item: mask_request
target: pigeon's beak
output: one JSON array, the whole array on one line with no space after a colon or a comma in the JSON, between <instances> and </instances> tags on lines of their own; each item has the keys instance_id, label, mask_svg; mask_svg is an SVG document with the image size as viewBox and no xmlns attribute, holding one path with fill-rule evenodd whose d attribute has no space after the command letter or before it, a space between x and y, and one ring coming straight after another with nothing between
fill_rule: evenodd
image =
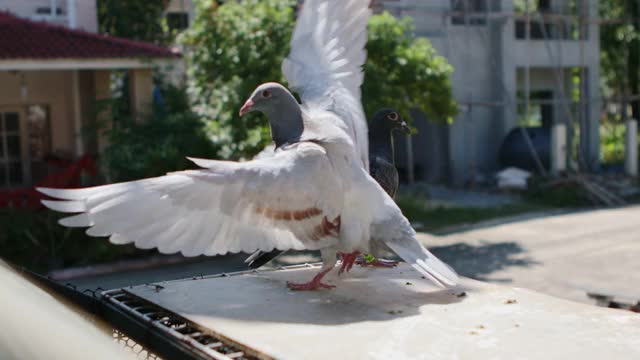
<instances>
[{"instance_id":1,"label":"pigeon's beak","mask_svg":"<svg viewBox=\"0 0 640 360\"><path fill-rule=\"evenodd\" d=\"M402 130L404 132L409 135L411 134L411 128L405 123L407 122L401 121L400 127Z\"/></svg>"},{"instance_id":2,"label":"pigeon's beak","mask_svg":"<svg viewBox=\"0 0 640 360\"><path fill-rule=\"evenodd\" d=\"M254 103L251 99L248 99L245 103L241 108L239 112L239 114L241 117L252 110Z\"/></svg>"}]
</instances>

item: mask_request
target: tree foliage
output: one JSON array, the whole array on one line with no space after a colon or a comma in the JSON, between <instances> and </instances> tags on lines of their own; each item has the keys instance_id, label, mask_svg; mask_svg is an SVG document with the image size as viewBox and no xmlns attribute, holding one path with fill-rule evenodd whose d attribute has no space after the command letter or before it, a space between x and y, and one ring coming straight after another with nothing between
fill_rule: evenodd
<instances>
[{"instance_id":1,"label":"tree foliage","mask_svg":"<svg viewBox=\"0 0 640 360\"><path fill-rule=\"evenodd\" d=\"M197 3L197 15L183 39L188 48L188 73L190 81L190 94L195 103L197 112L209 120L209 131L214 140L223 146L222 157L246 157L254 154L264 146L268 134L265 121L258 115L251 113L242 118L238 116L238 110L257 85L267 81L284 82L280 69L280 64L288 51L294 16L294 2L289 0L247 0L240 2L231 1L219 6L216 0L203 0Z\"/></svg>"},{"instance_id":2,"label":"tree foliage","mask_svg":"<svg viewBox=\"0 0 640 360\"><path fill-rule=\"evenodd\" d=\"M248 157L260 150L269 139L267 124L260 115L249 114L245 119L238 116L238 111L244 101L258 84L269 81L285 82L280 68L283 57L288 53L290 37L295 23L295 0L247 0L240 2L232 1L219 5L215 0L201 0L198 4L197 15L183 39L187 47L190 97L195 101L196 111L208 120L208 130L217 143L221 144L224 150L220 155L224 157ZM409 119L409 109L418 108L425 112L429 119L436 121L449 121L456 112L456 105L453 99L449 77L453 70L444 58L437 55L427 39L412 37L413 25L410 19L399 20L387 13L372 17L369 24L368 61L365 67L366 74L363 89L363 99L365 111L370 116L380 107L395 107Z\"/></svg>"},{"instance_id":3,"label":"tree foliage","mask_svg":"<svg viewBox=\"0 0 640 360\"><path fill-rule=\"evenodd\" d=\"M621 96L635 94L640 94L640 20L640 2L625 0L600 0L600 17L621 20L628 19L628 21L617 21L610 23L604 23L600 28L601 59L602 89L605 96ZM632 117L640 120L640 103L636 100L632 105Z\"/></svg>"},{"instance_id":4,"label":"tree foliage","mask_svg":"<svg viewBox=\"0 0 640 360\"><path fill-rule=\"evenodd\" d=\"M113 129L107 131L110 145L105 149L101 159L107 169L112 181L126 181L163 175L169 172L192 167L191 162L184 156L210 158L215 156L217 149L207 136L204 130L204 124L200 118L190 110L190 105L186 95L186 91L168 84L161 84L162 103L156 103L150 117L141 121L130 115L113 113L113 117L118 119ZM116 98L113 103L119 103Z\"/></svg>"},{"instance_id":5,"label":"tree foliage","mask_svg":"<svg viewBox=\"0 0 640 360\"><path fill-rule=\"evenodd\" d=\"M97 6L98 20L100 32L108 35L161 44L165 44L170 40L170 36L167 31L164 16L164 11L169 0L97 0Z\"/></svg>"},{"instance_id":6,"label":"tree foliage","mask_svg":"<svg viewBox=\"0 0 640 360\"><path fill-rule=\"evenodd\" d=\"M370 116L377 110L383 107L392 107L398 109L406 120L410 118L409 109L419 109L426 114L429 120L442 122L451 120L458 110L452 95L450 76L454 70L444 57L439 56L426 38L416 38L412 36L413 24L410 18L397 19L387 12L371 17L368 29L369 38L367 44L368 60L365 66L365 80L363 86L363 103L366 113Z\"/></svg>"}]
</instances>

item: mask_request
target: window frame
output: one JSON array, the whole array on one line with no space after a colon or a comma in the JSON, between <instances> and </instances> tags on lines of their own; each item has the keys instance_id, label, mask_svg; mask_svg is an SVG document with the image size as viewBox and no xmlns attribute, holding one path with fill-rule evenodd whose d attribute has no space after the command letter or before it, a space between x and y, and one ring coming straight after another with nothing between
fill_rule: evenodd
<instances>
[{"instance_id":1,"label":"window frame","mask_svg":"<svg viewBox=\"0 0 640 360\"><path fill-rule=\"evenodd\" d=\"M0 136L3 149L0 158L0 166L4 171L4 177L0 178L0 188L8 189L25 187L32 184L31 169L31 158L29 152L29 138L26 114L26 106L8 106L2 105L0 108ZM11 180L11 164L16 162L16 159L10 159L8 148L7 136L16 136L16 131L6 131L6 114L15 113L18 115L18 127L17 134L20 140L19 154L17 161L20 165L21 173L21 182L15 184Z\"/></svg>"}]
</instances>

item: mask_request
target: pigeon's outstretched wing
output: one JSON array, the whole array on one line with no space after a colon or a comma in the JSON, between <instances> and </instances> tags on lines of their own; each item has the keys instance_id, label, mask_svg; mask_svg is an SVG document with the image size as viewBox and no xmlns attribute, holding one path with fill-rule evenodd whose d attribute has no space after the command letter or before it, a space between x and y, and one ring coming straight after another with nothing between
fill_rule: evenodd
<instances>
[{"instance_id":1,"label":"pigeon's outstretched wing","mask_svg":"<svg viewBox=\"0 0 640 360\"><path fill-rule=\"evenodd\" d=\"M368 148L367 125L361 103L360 87L364 77L362 68L366 60L367 23L370 15L369 0L306 0L296 24L292 40L290 53L282 65L282 70L291 88L300 94L303 104L311 109L315 108L335 112L342 123L337 125L341 126L351 137L361 158L364 168L368 170Z\"/></svg>"},{"instance_id":2,"label":"pigeon's outstretched wing","mask_svg":"<svg viewBox=\"0 0 640 360\"><path fill-rule=\"evenodd\" d=\"M323 148L317 144L304 142L285 147L270 158L239 163L235 162L191 159L198 165L206 169L177 172L154 178L81 189L37 189L45 194L65 201L43 200L44 205L54 210L79 214L60 220L60 224L71 227L89 227L87 234L93 236L109 236L111 242L117 244L134 243L139 248L156 248L163 253L181 252L187 256L224 254L228 252L253 252L257 250L270 251L274 249L317 249L334 244L339 233L342 201L339 197L341 184L336 176Z\"/></svg>"}]
</instances>

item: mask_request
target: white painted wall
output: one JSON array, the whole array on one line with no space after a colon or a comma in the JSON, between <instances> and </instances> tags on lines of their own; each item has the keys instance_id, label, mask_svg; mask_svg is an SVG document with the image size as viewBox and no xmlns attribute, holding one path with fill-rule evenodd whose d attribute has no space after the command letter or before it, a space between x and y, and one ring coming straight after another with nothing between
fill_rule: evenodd
<instances>
[{"instance_id":1,"label":"white painted wall","mask_svg":"<svg viewBox=\"0 0 640 360\"><path fill-rule=\"evenodd\" d=\"M18 16L31 19L45 21L59 25L71 27L73 22L68 16L69 12L69 5L75 6L75 27L81 29L91 32L97 32L98 28L97 21L97 17L96 0L4 0L0 0L0 10L8 11ZM37 14L37 8L51 8L52 3L57 8L62 9L62 15L57 15L56 11L52 17L51 14Z\"/></svg>"}]
</instances>

